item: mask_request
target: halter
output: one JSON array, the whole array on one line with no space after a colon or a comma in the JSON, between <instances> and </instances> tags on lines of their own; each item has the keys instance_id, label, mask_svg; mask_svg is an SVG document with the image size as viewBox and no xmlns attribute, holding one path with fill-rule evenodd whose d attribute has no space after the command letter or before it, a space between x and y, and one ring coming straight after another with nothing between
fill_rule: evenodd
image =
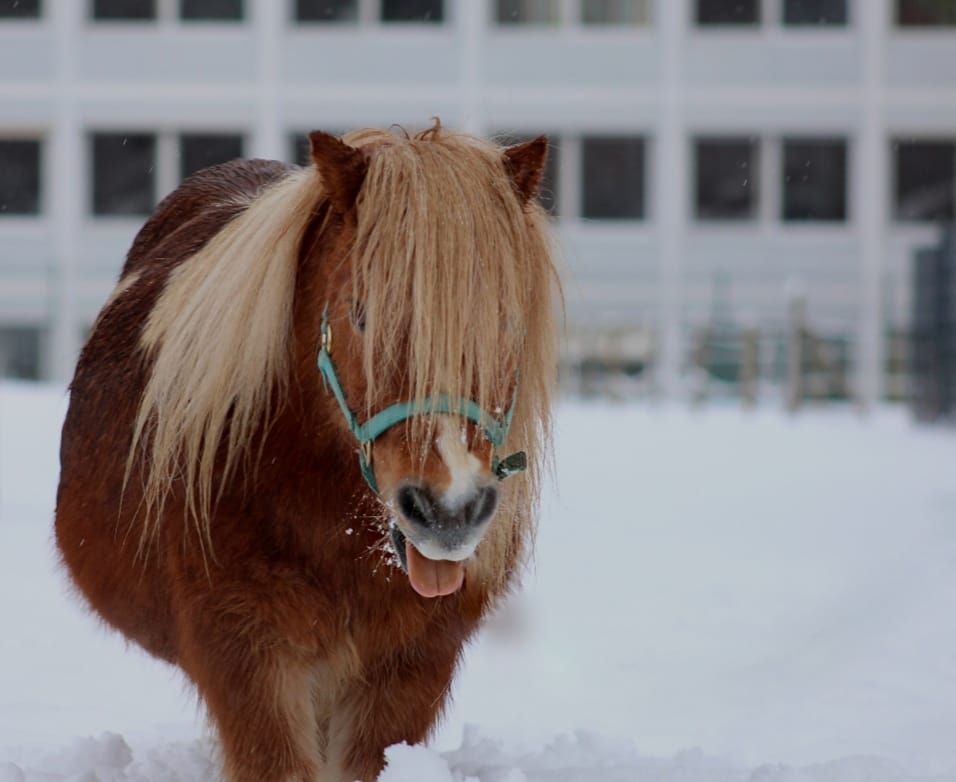
<instances>
[{"instance_id":1,"label":"halter","mask_svg":"<svg viewBox=\"0 0 956 782\"><path fill-rule=\"evenodd\" d=\"M526 452L520 451L501 459L497 455L497 448L502 445L510 428L517 392L516 384L511 406L500 420L483 411L473 400L453 399L444 394L413 401L391 404L361 424L349 407L331 357L332 331L328 319L328 307L326 304L321 327L321 342L317 362L326 390L331 390L351 431L359 443L358 455L361 473L372 491L379 494L371 462L371 447L373 442L390 428L412 417L429 414L454 414L475 422L493 446L491 470L500 481L527 468Z\"/></svg>"}]
</instances>

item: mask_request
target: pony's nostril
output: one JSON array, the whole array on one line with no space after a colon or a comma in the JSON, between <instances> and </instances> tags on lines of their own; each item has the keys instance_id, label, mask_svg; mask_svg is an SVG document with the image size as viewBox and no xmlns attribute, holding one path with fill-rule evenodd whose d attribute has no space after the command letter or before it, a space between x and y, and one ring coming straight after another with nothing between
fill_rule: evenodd
<instances>
[{"instance_id":1,"label":"pony's nostril","mask_svg":"<svg viewBox=\"0 0 956 782\"><path fill-rule=\"evenodd\" d=\"M477 526L488 520L493 514L496 508L497 502L497 489L493 486L485 486L479 490L475 498L469 501L464 508L464 512L467 523Z\"/></svg>"},{"instance_id":2,"label":"pony's nostril","mask_svg":"<svg viewBox=\"0 0 956 782\"><path fill-rule=\"evenodd\" d=\"M397 500L399 508L404 517L414 523L424 526L429 527L434 525L437 517L435 503L429 492L423 488L415 486L404 486L397 492Z\"/></svg>"}]
</instances>

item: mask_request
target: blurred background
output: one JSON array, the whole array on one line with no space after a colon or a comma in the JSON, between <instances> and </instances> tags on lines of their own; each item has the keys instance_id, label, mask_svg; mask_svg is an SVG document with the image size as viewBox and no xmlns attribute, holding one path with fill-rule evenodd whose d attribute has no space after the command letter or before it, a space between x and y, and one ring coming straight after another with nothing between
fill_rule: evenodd
<instances>
[{"instance_id":1,"label":"blurred background","mask_svg":"<svg viewBox=\"0 0 956 782\"><path fill-rule=\"evenodd\" d=\"M907 401L923 419L947 417L956 406L956 246L952 226L956 188L956 0L63 0L0 0L0 376L66 381L91 323L111 289L135 232L159 200L184 177L201 167L243 155L304 163L304 134L315 127L337 133L363 126L421 128L437 115L446 126L512 141L546 133L553 143L542 198L554 221L566 264L567 330L560 377L567 394L587 396L734 399L748 405L833 400L868 408L884 400Z\"/></svg>"}]
</instances>

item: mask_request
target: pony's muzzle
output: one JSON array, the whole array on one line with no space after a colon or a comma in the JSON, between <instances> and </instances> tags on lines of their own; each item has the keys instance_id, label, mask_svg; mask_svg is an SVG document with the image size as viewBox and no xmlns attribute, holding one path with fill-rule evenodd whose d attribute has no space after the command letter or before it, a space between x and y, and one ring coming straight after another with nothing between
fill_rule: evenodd
<instances>
[{"instance_id":1,"label":"pony's muzzle","mask_svg":"<svg viewBox=\"0 0 956 782\"><path fill-rule=\"evenodd\" d=\"M454 510L450 510L438 499L428 487L410 484L399 487L396 496L397 506L404 519L425 537L432 539L450 554L468 545L475 537L479 529L491 518L497 506L497 490L493 484L477 488L470 497L458 503ZM457 558L453 556L444 558Z\"/></svg>"},{"instance_id":2,"label":"pony's muzzle","mask_svg":"<svg viewBox=\"0 0 956 782\"><path fill-rule=\"evenodd\" d=\"M413 588L422 596L433 597L450 594L461 588L464 578L464 561L472 555L496 509L498 492L494 485L480 485L464 497L457 497L455 503L450 506L425 485L406 483L399 486L395 494L395 505L399 515L392 527L392 542Z\"/></svg>"}]
</instances>

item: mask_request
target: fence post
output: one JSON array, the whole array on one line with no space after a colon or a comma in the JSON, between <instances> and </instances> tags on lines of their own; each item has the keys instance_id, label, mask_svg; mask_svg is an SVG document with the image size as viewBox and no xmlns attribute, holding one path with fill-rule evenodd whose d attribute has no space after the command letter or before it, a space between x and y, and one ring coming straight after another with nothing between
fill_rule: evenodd
<instances>
[{"instance_id":1,"label":"fence post","mask_svg":"<svg viewBox=\"0 0 956 782\"><path fill-rule=\"evenodd\" d=\"M743 403L746 408L752 408L756 405L759 380L759 330L755 327L749 326L742 330L741 337L740 391Z\"/></svg>"},{"instance_id":2,"label":"fence post","mask_svg":"<svg viewBox=\"0 0 956 782\"><path fill-rule=\"evenodd\" d=\"M804 394L803 369L806 327L806 299L803 293L792 293L789 299L788 308L786 397L786 408L788 412L796 412L801 406Z\"/></svg>"}]
</instances>

